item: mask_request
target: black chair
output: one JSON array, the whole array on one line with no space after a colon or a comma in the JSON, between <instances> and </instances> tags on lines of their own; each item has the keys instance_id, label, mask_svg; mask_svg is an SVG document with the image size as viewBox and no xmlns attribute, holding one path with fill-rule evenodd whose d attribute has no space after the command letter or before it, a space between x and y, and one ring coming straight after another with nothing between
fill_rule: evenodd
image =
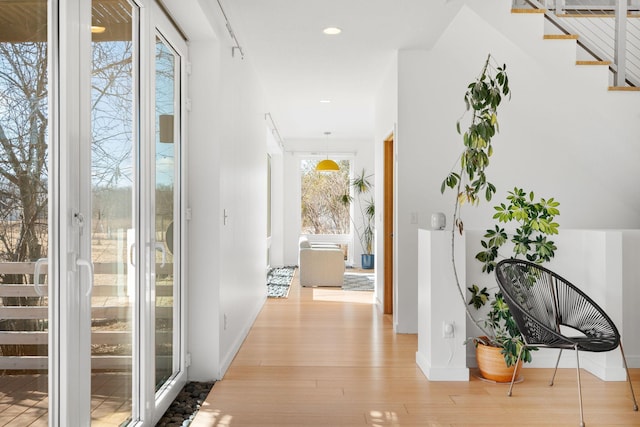
<instances>
[{"instance_id":1,"label":"black chair","mask_svg":"<svg viewBox=\"0 0 640 427\"><path fill-rule=\"evenodd\" d=\"M633 402L633 409L637 411L638 407L622 346L619 333L613 322L597 304L583 292L557 274L537 264L517 259L509 259L499 262L496 268L496 279L511 313L523 337L527 347L556 348L560 350L550 385L552 386L563 349L576 349L578 392L580 407L580 426L584 425L578 351L605 352L620 348ZM576 330L578 336L568 336L567 330ZM511 397L515 376L515 372L508 393ZM522 352L522 348L518 357L519 362Z\"/></svg>"}]
</instances>

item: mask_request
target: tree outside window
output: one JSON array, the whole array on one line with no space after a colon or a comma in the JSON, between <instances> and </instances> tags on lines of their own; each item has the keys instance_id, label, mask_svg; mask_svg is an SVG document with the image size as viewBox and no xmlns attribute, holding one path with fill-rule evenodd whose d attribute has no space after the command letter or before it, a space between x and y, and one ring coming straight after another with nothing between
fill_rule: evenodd
<instances>
[{"instance_id":1,"label":"tree outside window","mask_svg":"<svg viewBox=\"0 0 640 427\"><path fill-rule=\"evenodd\" d=\"M301 214L302 234L323 235L346 235L350 233L350 207L342 202L343 195L349 193L349 182L350 164L349 160L339 160L340 171L334 172L318 172L314 169L319 161L306 159L301 161Z\"/></svg>"}]
</instances>

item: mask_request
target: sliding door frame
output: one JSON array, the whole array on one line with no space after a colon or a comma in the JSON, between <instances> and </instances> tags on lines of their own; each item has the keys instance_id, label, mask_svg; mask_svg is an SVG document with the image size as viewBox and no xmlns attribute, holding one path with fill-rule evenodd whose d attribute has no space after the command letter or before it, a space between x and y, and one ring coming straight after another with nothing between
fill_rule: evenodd
<instances>
[{"instance_id":1,"label":"sliding door frame","mask_svg":"<svg viewBox=\"0 0 640 427\"><path fill-rule=\"evenodd\" d=\"M50 178L49 195L50 241L49 264L50 292L49 315L49 426L81 426L90 424L90 380L91 376L90 335L91 311L88 293L91 279L87 270L78 268L78 259L90 260L90 244L87 237L90 230L85 230L86 222L91 216L89 198L80 196L90 185L90 150L82 150L82 144L90 145L90 94L91 34L87 30L91 24L91 3L81 0L49 1L49 30L50 62L49 67L50 81Z\"/></svg>"},{"instance_id":2,"label":"sliding door frame","mask_svg":"<svg viewBox=\"0 0 640 427\"><path fill-rule=\"evenodd\" d=\"M186 146L188 49L186 43L154 0L130 0L139 10L139 24L133 38L139 50L140 61L134 67L138 83L134 89L137 150L134 163L140 178L136 189L140 195L134 199L137 228L136 279L136 303L134 307L132 402L132 426L154 426L187 381L185 294L186 273L183 267L187 245L185 237L186 177L184 166ZM48 420L50 426L87 426L91 424L91 321L90 272L82 262L91 259L91 70L92 54L90 30L93 4L85 0L49 0L48 25L49 61L49 218L49 382L48 386L49 402ZM177 254L175 314L179 320L178 334L173 377L156 394L155 387L155 315L154 311L155 241L155 176L151 166L155 153L155 131L153 74L155 34L168 41L181 58L179 74L179 110L181 114L178 131L181 147L175 160L177 197L174 203L176 223L174 227Z\"/></svg>"},{"instance_id":3,"label":"sliding door frame","mask_svg":"<svg viewBox=\"0 0 640 427\"><path fill-rule=\"evenodd\" d=\"M141 197L145 202L140 211L142 236L140 241L146 242L145 270L143 299L149 302L141 306L142 318L149 322L141 328L143 342L141 373L144 383L141 399L146 408L153 408L145 412L144 425L152 426L156 424L187 382L186 331L186 309L185 292L186 274L183 262L187 245L184 231L186 227L185 216L187 199L185 190L186 176L184 167L187 138L186 128L187 116L188 45L164 9L159 6L157 2L153 2L143 29L143 53L142 78L143 115L141 123L146 132L142 135L141 153L143 169ZM174 341L173 358L174 375L170 378L156 392L155 315L156 288L155 253L156 244L155 227L156 199L155 201L156 178L155 161L156 157L155 144L156 139L155 126L155 42L157 36L179 56L179 66L176 70L175 101L174 110L180 117L174 132L174 144L179 144L179 148L175 150L174 175L176 177L174 207L174 241L176 245L174 252L174 289L173 314L178 326L173 333L178 335Z\"/></svg>"}]
</instances>

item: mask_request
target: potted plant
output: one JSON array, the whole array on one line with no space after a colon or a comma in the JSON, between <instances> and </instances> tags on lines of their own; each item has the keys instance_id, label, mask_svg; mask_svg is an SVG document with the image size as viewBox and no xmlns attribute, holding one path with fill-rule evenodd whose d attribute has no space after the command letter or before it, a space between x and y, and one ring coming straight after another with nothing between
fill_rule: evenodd
<instances>
[{"instance_id":1,"label":"potted plant","mask_svg":"<svg viewBox=\"0 0 640 427\"><path fill-rule=\"evenodd\" d=\"M507 195L507 202L494 207L496 212L493 217L499 222L493 228L487 229L481 241L482 249L475 257L482 265L482 272L489 274L495 270L497 258L507 256L500 254L500 248L507 243L512 243L511 258L525 257L529 261L541 263L548 261L555 256L556 244L547 237L558 233L558 225L555 221L555 216L559 215L559 203L552 198L536 200L533 192L528 193L517 187ZM522 363L531 362L531 348L527 348L501 293L496 291L491 298L486 286L481 288L476 283L468 288L470 295L468 304L479 310L488 303L489 310L484 317L475 321L482 325L483 336L472 338L466 341L475 343L478 367L482 376L498 382L510 381L514 369L519 369ZM491 362L487 362L485 358L490 353L497 353L493 356L504 359L504 366ZM500 224L517 222L514 234L509 235ZM524 347L522 358L519 365L515 367L520 350Z\"/></svg>"},{"instance_id":2,"label":"potted plant","mask_svg":"<svg viewBox=\"0 0 640 427\"><path fill-rule=\"evenodd\" d=\"M464 229L460 208L464 202L477 206L482 198L490 202L497 189L487 178L486 171L493 153L492 139L498 131L498 108L506 95L510 97L508 77L506 73L506 65L497 66L489 53L477 79L468 85L464 98L466 111L472 114L467 130L462 134L463 145L458 172L451 171L440 186L442 194L448 187L455 190L455 200L451 234L451 257L455 282L467 316L482 332L482 336L468 339L483 350L485 345L495 350L488 352L502 360L493 365L514 369L518 352L523 343L520 334L499 291L491 297L487 288L474 285L468 288L470 295L468 303L465 294L466 288L460 282L456 268L455 255L456 232L461 234ZM515 220L520 224L512 238L498 225L487 231L482 242L483 249L475 258L483 264L482 271L489 274L495 269L500 247L509 241L513 243L513 256L524 256L531 260L542 262L552 258L556 246L544 236L557 233L557 225L552 218L558 214L557 204L554 200L534 202L534 193L527 194L517 187L507 198L508 204L503 203L495 207L494 219L505 223ZM479 309L488 303L490 308L485 318L477 319L470 310L469 305ZM461 123L466 114L456 122L457 132L461 134ZM524 357L525 361L531 361L531 355L528 351ZM501 378L510 380L512 371Z\"/></svg>"},{"instance_id":3,"label":"potted plant","mask_svg":"<svg viewBox=\"0 0 640 427\"><path fill-rule=\"evenodd\" d=\"M369 196L373 189L371 181L372 175L367 175L364 167L360 174L355 177L351 180L350 185L357 200L357 209L362 223L358 224L352 216L351 220L355 232L361 245L363 252L361 256L361 265L363 269L374 269L374 255L373 251L375 224L375 204L373 196ZM342 195L342 202L347 206L354 202L354 198L349 194Z\"/></svg>"},{"instance_id":4,"label":"potted plant","mask_svg":"<svg viewBox=\"0 0 640 427\"><path fill-rule=\"evenodd\" d=\"M461 207L464 202L476 206L483 197L487 202L491 200L496 191L496 187L488 181L486 173L493 151L492 139L498 131L498 108L506 96L510 96L509 83L505 65L497 66L490 53L486 59L478 77L468 84L464 99L466 110L456 124L457 133L462 135L463 149L459 159L459 169L448 174L441 186L441 194L449 187L455 191L455 199L451 235L451 259L456 287L467 316L482 331L484 336L490 337L489 327L474 317L470 310L465 296L466 288L460 282L455 260L456 232L463 234L464 226L461 216ZM489 300L489 295L485 288L482 292L480 288L472 297L472 303L480 301L479 308ZM461 122L470 111L471 117L466 131L461 133ZM475 339L474 343L479 344L482 339Z\"/></svg>"}]
</instances>

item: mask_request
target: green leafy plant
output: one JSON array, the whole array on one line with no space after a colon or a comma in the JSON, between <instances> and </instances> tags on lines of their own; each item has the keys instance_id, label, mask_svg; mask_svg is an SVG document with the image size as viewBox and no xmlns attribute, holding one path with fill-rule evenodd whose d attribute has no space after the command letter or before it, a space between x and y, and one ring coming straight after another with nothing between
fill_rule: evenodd
<instances>
[{"instance_id":1,"label":"green leafy plant","mask_svg":"<svg viewBox=\"0 0 640 427\"><path fill-rule=\"evenodd\" d=\"M518 224L514 234L510 240L514 245L514 258L520 255L533 262L547 262L555 255L556 245L548 239L548 235L558 234L558 223L554 222L555 215L559 215L559 203L553 199L534 201L535 196L533 192L527 193L518 187L509 192L507 198L508 204L502 203L494 208L496 212L493 217L501 223L506 223L514 221ZM487 229L481 244L484 250L476 254L476 259L483 263L482 272L491 273L495 268L499 248L509 240L505 229L496 224L493 229Z\"/></svg>"},{"instance_id":2,"label":"green leafy plant","mask_svg":"<svg viewBox=\"0 0 640 427\"><path fill-rule=\"evenodd\" d=\"M372 175L367 175L365 169L362 169L361 173L352 179L350 183L354 194L358 201L357 205L361 220L360 227L353 218L351 218L354 229L363 250L367 254L373 254L373 249L375 225L375 202L373 196L369 194L373 191L373 185L371 181ZM342 196L342 203L347 206L354 202L354 198L348 193Z\"/></svg>"},{"instance_id":3,"label":"green leafy plant","mask_svg":"<svg viewBox=\"0 0 640 427\"><path fill-rule=\"evenodd\" d=\"M459 168L455 171L451 171L443 181L441 187L441 194L448 188L455 190L455 200L451 234L451 258L455 281L459 295L466 309L466 315L484 331L488 334L471 313L466 304L465 289L460 282L455 260L455 240L456 229L460 234L465 229L460 214L461 205L466 202L476 206L483 197L487 201L491 200L497 188L488 180L486 173L493 151L492 138L499 132L498 119L498 108L506 97L510 96L509 81L506 72L506 65L497 66L489 53L478 77L472 82L468 84L464 99L466 109L462 116L456 123L456 131L462 135L463 149L459 159ZM470 111L471 117L467 129L464 133L461 132L462 122Z\"/></svg>"},{"instance_id":4,"label":"green leafy plant","mask_svg":"<svg viewBox=\"0 0 640 427\"><path fill-rule=\"evenodd\" d=\"M466 111L456 124L457 133L462 134L463 149L459 159L458 171L451 171L441 184L441 194L448 188L455 190L455 201L451 235L451 257L455 281L467 315L478 327L484 336L466 340L476 343L480 342L500 348L508 367L516 363L518 352L524 343L501 293L497 292L491 297L488 289L474 284L466 289L460 284L455 259L455 235L464 231L464 225L460 214L463 203L477 205L482 200L491 201L497 189L489 180L486 173L493 151L492 139L498 132L498 108L506 97L510 97L509 81L506 71L506 65L497 66L489 53L477 80L468 84L464 99ZM494 270L502 246L508 242L513 244L513 257L522 256L534 262L546 262L554 256L556 248L554 243L548 239L548 235L557 233L558 224L554 222L554 217L559 214L558 204L554 199L534 201L534 194L516 188L507 195L506 202L496 206L494 217L499 223L487 231L481 243L483 250L476 255L476 259L482 263L482 271L488 274ZM485 317L478 319L468 308L472 306L479 310L488 303L489 310ZM516 230L511 237L500 224L514 221L518 224ZM470 111L471 118L466 131L461 133L461 122ZM523 360L527 362L531 361L531 351L524 351ZM470 297L467 302L465 290L469 291Z\"/></svg>"},{"instance_id":5,"label":"green leafy plant","mask_svg":"<svg viewBox=\"0 0 640 427\"><path fill-rule=\"evenodd\" d=\"M456 126L457 132L461 134L461 122L467 112L472 111L471 123L463 135L464 148L460 158L460 167L459 172L451 172L441 184L441 194L448 187L457 190L456 206L454 217L455 221L454 225L462 232L463 226L459 214L459 206L466 201L472 204L478 204L482 196L489 202L496 191L495 186L487 180L485 169L490 165L490 158L493 153L492 139L499 130L497 116L499 106L503 100L503 96L511 96L506 71L506 65L495 67L489 54L479 77L468 85L464 98L466 109L462 118L457 121Z\"/></svg>"},{"instance_id":6,"label":"green leafy plant","mask_svg":"<svg viewBox=\"0 0 640 427\"><path fill-rule=\"evenodd\" d=\"M506 198L506 202L494 207L496 212L493 217L499 222L492 228L487 230L481 243L483 250L477 253L475 257L482 265L482 272L489 274L494 271L503 245L510 242L512 245L511 258L523 257L530 261L540 263L550 261L555 255L556 245L548 236L558 234L559 225L555 221L555 217L560 214L559 203L552 198L536 200L533 192L527 193L519 188L514 188ZM470 296L467 304L479 310L488 303L490 309L484 318L475 323L483 323L485 338L472 338L471 341L502 348L502 353L508 366L515 364L520 350L524 345L524 341L500 292L495 292L491 299L487 287L481 288L475 284L468 288ZM516 222L515 232L510 236L500 224ZM525 347L522 357L524 362L531 362L531 348Z\"/></svg>"}]
</instances>

